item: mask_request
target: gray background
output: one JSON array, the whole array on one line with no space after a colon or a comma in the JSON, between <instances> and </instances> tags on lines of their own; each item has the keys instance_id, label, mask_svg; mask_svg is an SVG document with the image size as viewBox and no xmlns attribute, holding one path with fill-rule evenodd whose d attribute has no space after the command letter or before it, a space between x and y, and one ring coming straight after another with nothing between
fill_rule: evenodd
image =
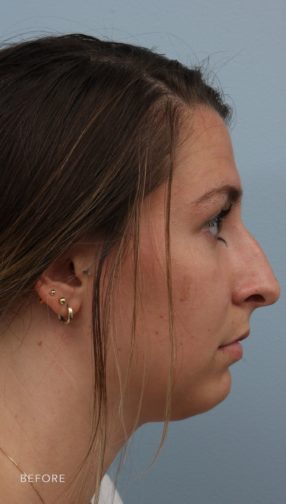
<instances>
[{"instance_id":1,"label":"gray background","mask_svg":"<svg viewBox=\"0 0 286 504\"><path fill-rule=\"evenodd\" d=\"M285 433L286 419L285 383L286 379L285 296L285 263L286 241L285 225L286 205L285 144L286 96L286 4L285 0L172 0L117 1L33 0L8 0L1 3L0 28L0 40L27 38L40 35L79 32L150 47L188 65L207 60L235 109L235 115L232 135L237 162L245 192L243 214L245 223L262 245L281 283L282 297L276 305L255 312L252 318L250 339L243 343L245 358L231 367L233 379L232 393L225 401L211 411L189 419L170 424L168 437L158 460L148 469L159 442L162 423L148 424L136 432L117 486L125 504L186 504L286 504L286 437ZM108 472L114 477L115 467L114 463Z\"/></svg>"}]
</instances>

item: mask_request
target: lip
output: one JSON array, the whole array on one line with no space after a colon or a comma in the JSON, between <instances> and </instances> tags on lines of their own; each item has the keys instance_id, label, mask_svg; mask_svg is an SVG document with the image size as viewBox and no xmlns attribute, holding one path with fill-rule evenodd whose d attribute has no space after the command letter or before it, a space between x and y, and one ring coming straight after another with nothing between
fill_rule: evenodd
<instances>
[{"instance_id":1,"label":"lip","mask_svg":"<svg viewBox=\"0 0 286 504\"><path fill-rule=\"evenodd\" d=\"M224 344L219 346L219 348L223 348L231 345L235 343L237 343L245 339L249 336L250 332L250 330L249 330L243 334L243 335L236 339Z\"/></svg>"},{"instance_id":2,"label":"lip","mask_svg":"<svg viewBox=\"0 0 286 504\"><path fill-rule=\"evenodd\" d=\"M243 357L243 348L240 342L236 340L236 342L231 343L221 347L219 347L218 352L219 352L224 355L227 359L231 359L231 362L237 361Z\"/></svg>"}]
</instances>

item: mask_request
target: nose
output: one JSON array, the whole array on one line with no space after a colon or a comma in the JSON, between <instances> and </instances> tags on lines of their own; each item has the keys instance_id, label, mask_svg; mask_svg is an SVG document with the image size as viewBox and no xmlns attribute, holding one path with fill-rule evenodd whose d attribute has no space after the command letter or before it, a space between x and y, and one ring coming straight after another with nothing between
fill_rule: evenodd
<instances>
[{"instance_id":1,"label":"nose","mask_svg":"<svg viewBox=\"0 0 286 504\"><path fill-rule=\"evenodd\" d=\"M236 276L235 287L233 291L233 302L237 304L247 304L252 310L256 308L270 305L275 303L280 298L280 285L274 274L266 256L259 244L246 228L244 236L240 243L239 250L239 256L236 263Z\"/></svg>"}]
</instances>

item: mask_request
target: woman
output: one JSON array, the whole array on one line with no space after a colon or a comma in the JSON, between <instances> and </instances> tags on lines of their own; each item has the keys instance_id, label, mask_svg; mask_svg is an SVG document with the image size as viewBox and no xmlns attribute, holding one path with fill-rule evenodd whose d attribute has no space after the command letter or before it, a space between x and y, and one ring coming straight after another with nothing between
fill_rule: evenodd
<instances>
[{"instance_id":1,"label":"woman","mask_svg":"<svg viewBox=\"0 0 286 504\"><path fill-rule=\"evenodd\" d=\"M275 303L279 297L279 285L260 247L244 226L240 214L242 189L233 154L228 128L230 110L221 93L206 84L199 68L191 69L147 49L126 44L99 40L91 36L72 34L22 42L1 48L0 57L1 260L0 443L0 474L1 502L87 504L93 496L96 503L103 476L118 453L136 429L147 422L165 421L160 448L165 438L169 420L180 420L209 410L225 399L231 390L230 366L242 358L241 340L249 334L250 317L254 309Z\"/></svg>"}]
</instances>

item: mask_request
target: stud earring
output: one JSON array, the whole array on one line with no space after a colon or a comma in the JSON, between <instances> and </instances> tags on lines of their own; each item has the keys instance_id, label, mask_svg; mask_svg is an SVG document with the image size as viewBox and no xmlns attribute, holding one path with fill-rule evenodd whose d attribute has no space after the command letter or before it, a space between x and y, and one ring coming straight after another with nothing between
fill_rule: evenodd
<instances>
[{"instance_id":1,"label":"stud earring","mask_svg":"<svg viewBox=\"0 0 286 504\"><path fill-rule=\"evenodd\" d=\"M51 289L49 292L50 296L55 296L56 292L56 291L55 289ZM44 302L41 298L42 297L39 297L39 301L42 305Z\"/></svg>"}]
</instances>

